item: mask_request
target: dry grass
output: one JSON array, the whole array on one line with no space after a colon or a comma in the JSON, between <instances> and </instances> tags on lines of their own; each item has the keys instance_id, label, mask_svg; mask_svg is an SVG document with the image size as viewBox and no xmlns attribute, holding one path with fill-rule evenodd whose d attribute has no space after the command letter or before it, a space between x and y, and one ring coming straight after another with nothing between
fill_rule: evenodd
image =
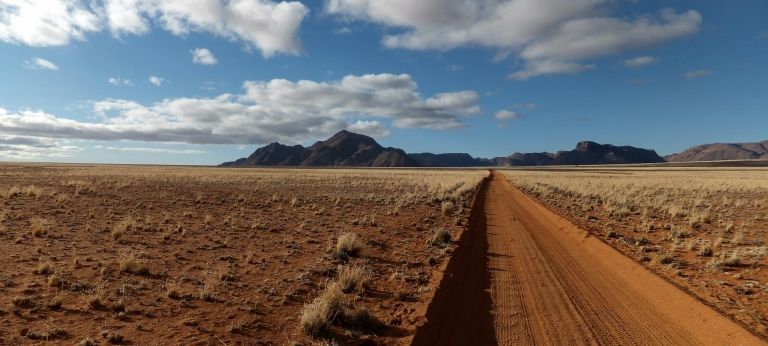
<instances>
[{"instance_id":1,"label":"dry grass","mask_svg":"<svg viewBox=\"0 0 768 346\"><path fill-rule=\"evenodd\" d=\"M48 233L48 230L50 222L43 218L35 217L30 220L30 231L33 236L37 237L41 237Z\"/></svg>"},{"instance_id":2,"label":"dry grass","mask_svg":"<svg viewBox=\"0 0 768 346\"><path fill-rule=\"evenodd\" d=\"M150 270L147 264L140 260L133 254L128 253L121 255L118 263L120 271L133 274L140 275L150 275Z\"/></svg>"},{"instance_id":3,"label":"dry grass","mask_svg":"<svg viewBox=\"0 0 768 346\"><path fill-rule=\"evenodd\" d=\"M428 243L433 246L445 246L450 244L452 238L451 234L448 230L442 229L434 229L433 233L429 239L428 238Z\"/></svg>"},{"instance_id":4,"label":"dry grass","mask_svg":"<svg viewBox=\"0 0 768 346\"><path fill-rule=\"evenodd\" d=\"M356 265L351 265L347 266L341 266L337 275L337 282L341 285L343 293L358 292L363 292L371 277L370 273L365 267Z\"/></svg>"},{"instance_id":5,"label":"dry grass","mask_svg":"<svg viewBox=\"0 0 768 346\"><path fill-rule=\"evenodd\" d=\"M303 306L300 312L300 319L299 323L300 329L308 335L319 336L327 333L328 329L336 318L342 315L345 309L344 294L341 285L335 282L328 285L321 294L310 303Z\"/></svg>"},{"instance_id":6,"label":"dry grass","mask_svg":"<svg viewBox=\"0 0 768 346\"><path fill-rule=\"evenodd\" d=\"M753 289L736 292L731 287L742 287L744 278L758 282L765 282L766 276L764 269L768 262L767 238L768 216L768 170L761 168L617 168L556 168L544 171L522 170L508 170L504 172L508 180L528 194L551 206L623 253L644 263L653 271L669 279L735 318L764 333L763 322L768 304L758 300L748 301L737 296ZM646 240L643 244L626 240L631 238L637 240L641 233Z\"/></svg>"},{"instance_id":7,"label":"dry grass","mask_svg":"<svg viewBox=\"0 0 768 346\"><path fill-rule=\"evenodd\" d=\"M338 238L333 254L335 258L345 260L351 257L356 257L360 255L363 251L364 245L357 233L346 232L341 234Z\"/></svg>"},{"instance_id":8,"label":"dry grass","mask_svg":"<svg viewBox=\"0 0 768 346\"><path fill-rule=\"evenodd\" d=\"M182 167L5 164L0 171L0 194L10 190L12 198L0 196L4 204L0 248L8 254L0 275L1 305L27 316L51 316L73 333L60 343L73 344L92 336L102 345L108 341L95 333L102 329L125 334L133 344L151 344L165 328L185 328L182 321L193 317L196 328L227 344L250 343L255 336L268 345L295 341L311 345L308 337L293 332L289 341L272 331L296 328L298 316L289 316L317 297L328 303L331 294L314 291L332 277L344 304L324 303L320 328L306 328L314 333L330 323L352 343L363 340L355 330L376 329L373 314L389 317L418 307L431 296L417 288L434 285L433 269L425 264L428 257L442 251L422 246L435 227L456 231L456 219L466 220L473 192L488 171L381 169L229 169ZM19 339L17 330L40 321L29 322L6 314L9 329ZM393 284L378 274L392 271L396 265L406 278ZM335 267L342 261L327 261L336 250L346 258L348 269ZM404 300L383 308L376 304L388 301L396 290ZM371 340L397 343L398 336L377 335ZM189 341L177 333L166 341L171 344L183 344ZM203 311L213 316L235 316L223 322L197 315ZM124 311L114 311L114 302L121 300L131 303ZM38 234L32 234L32 224L44 226ZM63 308L56 312L47 311L60 303ZM13 296L18 304L29 308L13 307ZM42 264L37 276L38 258Z\"/></svg>"}]
</instances>

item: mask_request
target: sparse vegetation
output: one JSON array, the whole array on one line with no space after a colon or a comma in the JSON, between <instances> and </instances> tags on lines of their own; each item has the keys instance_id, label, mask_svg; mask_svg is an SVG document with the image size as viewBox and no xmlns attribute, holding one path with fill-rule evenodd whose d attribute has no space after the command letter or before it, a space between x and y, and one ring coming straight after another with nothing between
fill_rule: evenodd
<instances>
[{"instance_id":1,"label":"sparse vegetation","mask_svg":"<svg viewBox=\"0 0 768 346\"><path fill-rule=\"evenodd\" d=\"M357 257L363 252L364 246L358 234L350 232L346 232L341 234L338 238L333 254L335 258L345 260L351 257Z\"/></svg>"},{"instance_id":2,"label":"sparse vegetation","mask_svg":"<svg viewBox=\"0 0 768 346\"><path fill-rule=\"evenodd\" d=\"M433 246L444 246L450 244L452 236L448 230L440 228L441 229L435 229L432 234L428 241L429 244Z\"/></svg>"},{"instance_id":3,"label":"sparse vegetation","mask_svg":"<svg viewBox=\"0 0 768 346\"><path fill-rule=\"evenodd\" d=\"M310 303L303 306L300 313L300 319L299 324L302 331L309 335L318 336L327 333L332 322L343 313L345 308L343 291L341 285L335 282L328 285L321 294Z\"/></svg>"},{"instance_id":4,"label":"sparse vegetation","mask_svg":"<svg viewBox=\"0 0 768 346\"><path fill-rule=\"evenodd\" d=\"M423 249L423 241L435 227L455 231L457 219L466 219L473 192L487 171L460 171L335 169L319 170L270 169L238 170L187 167L62 165L25 166L10 164L0 167L1 236L4 259L0 277L0 317L9 331L28 329L23 335L44 336L44 317L67 329L68 335L53 342L68 344L152 343L164 328L199 329L227 344L249 343L256 337L265 344L285 344L284 336L268 331L292 329L303 323L301 317L284 315L318 298L325 303L319 330L333 338L337 331L353 343L371 338L363 335L379 334L372 312L413 309L430 298L423 290L414 300L418 288L431 284L433 268L426 265L428 256L444 256L441 249ZM397 307L372 308L377 300L388 301L395 291L401 292ZM394 264L404 278L393 283L374 274L391 271ZM336 297L313 288L332 285L340 292ZM212 315L235 316L224 322L198 314L204 311ZM169 344L189 344L182 334L167 340ZM310 337L301 335L298 343L311 344ZM13 336L35 343L18 332ZM327 261L336 256L344 261Z\"/></svg>"},{"instance_id":5,"label":"sparse vegetation","mask_svg":"<svg viewBox=\"0 0 768 346\"><path fill-rule=\"evenodd\" d=\"M739 168L707 169L626 167L614 168L559 169L554 171L509 170L505 173L509 181L530 195L556 209L576 223L584 226L594 235L645 265L650 269L694 293L707 302L747 324L756 325L763 323L754 318L768 309L768 304L749 302L738 297L744 292L730 287L739 287L746 272L758 283L768 278L760 269L768 263L768 252L760 250L765 240L764 230L768 227L768 209L764 202L768 197L768 173L765 169ZM640 233L644 238L643 242L638 241ZM617 240L616 234L623 235Z\"/></svg>"}]
</instances>

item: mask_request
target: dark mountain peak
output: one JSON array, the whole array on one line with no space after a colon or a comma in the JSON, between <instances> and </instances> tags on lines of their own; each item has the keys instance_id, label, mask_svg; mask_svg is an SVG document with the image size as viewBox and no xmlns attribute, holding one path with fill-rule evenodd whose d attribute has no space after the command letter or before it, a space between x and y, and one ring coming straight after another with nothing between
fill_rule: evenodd
<instances>
[{"instance_id":1,"label":"dark mountain peak","mask_svg":"<svg viewBox=\"0 0 768 346\"><path fill-rule=\"evenodd\" d=\"M582 142L578 142L575 148L576 151L593 151L602 150L611 145L604 145L591 141L580 141Z\"/></svg>"},{"instance_id":2,"label":"dark mountain peak","mask_svg":"<svg viewBox=\"0 0 768 346\"><path fill-rule=\"evenodd\" d=\"M371 137L343 130L324 141L319 141L307 148L298 145L294 146L287 146L277 143L272 143L258 149L249 157L232 162L223 163L227 166L362 166L387 167L420 166L417 162L411 158L402 150L393 148L384 148Z\"/></svg>"},{"instance_id":3,"label":"dark mountain peak","mask_svg":"<svg viewBox=\"0 0 768 346\"><path fill-rule=\"evenodd\" d=\"M371 137L364 135L350 132L346 130L342 130L337 133L328 139L324 141L317 142L313 147L318 145L322 146L331 147L337 147L346 146L350 147L355 146L376 146L380 147L380 145Z\"/></svg>"}]
</instances>

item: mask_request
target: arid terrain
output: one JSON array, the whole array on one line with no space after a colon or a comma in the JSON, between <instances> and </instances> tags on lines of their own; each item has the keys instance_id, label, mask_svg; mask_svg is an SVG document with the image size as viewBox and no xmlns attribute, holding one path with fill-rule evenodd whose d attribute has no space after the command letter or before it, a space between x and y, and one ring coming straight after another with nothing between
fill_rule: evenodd
<instances>
[{"instance_id":1,"label":"arid terrain","mask_svg":"<svg viewBox=\"0 0 768 346\"><path fill-rule=\"evenodd\" d=\"M504 170L509 181L587 231L590 236L596 237L685 291L741 323L764 338L768 335L768 170L759 168L626 168L605 167L577 169L557 169L548 171Z\"/></svg>"},{"instance_id":2,"label":"arid terrain","mask_svg":"<svg viewBox=\"0 0 768 346\"><path fill-rule=\"evenodd\" d=\"M358 344L413 345L522 344L725 344L756 345L765 344L768 288L766 230L768 223L768 173L765 169L637 168L551 168L547 170L325 169L180 167L166 166L6 164L0 166L0 293L0 344L269 345Z\"/></svg>"},{"instance_id":3,"label":"arid terrain","mask_svg":"<svg viewBox=\"0 0 768 346\"><path fill-rule=\"evenodd\" d=\"M440 278L440 269L455 247L450 236L463 228L477 187L488 171L284 169L231 169L145 166L29 165L0 165L0 216L0 344L108 344L161 345L312 344L320 342L364 343L375 335L376 344L405 344L423 318Z\"/></svg>"}]
</instances>

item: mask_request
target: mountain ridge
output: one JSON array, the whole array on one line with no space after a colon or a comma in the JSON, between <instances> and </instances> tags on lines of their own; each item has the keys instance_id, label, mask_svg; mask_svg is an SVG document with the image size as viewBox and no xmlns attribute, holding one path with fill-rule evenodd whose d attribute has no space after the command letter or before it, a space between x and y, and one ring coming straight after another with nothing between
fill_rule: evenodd
<instances>
[{"instance_id":1,"label":"mountain ridge","mask_svg":"<svg viewBox=\"0 0 768 346\"><path fill-rule=\"evenodd\" d=\"M618 146L587 141L578 142L573 150L550 153L545 152L535 153L514 153L506 157L484 158L476 158L467 153L407 153L401 149L381 146L371 137L343 130L324 141L319 141L308 147L299 145L289 146L274 142L255 150L250 156L221 164L226 167L241 166L322 166L345 167L461 167L571 165L644 163L665 162L655 151L629 146Z\"/></svg>"},{"instance_id":2,"label":"mountain ridge","mask_svg":"<svg viewBox=\"0 0 768 346\"><path fill-rule=\"evenodd\" d=\"M714 161L727 160L753 160L768 159L768 140L758 142L732 143L713 143L698 145L689 148L678 153L665 156L665 159L670 162Z\"/></svg>"}]
</instances>

